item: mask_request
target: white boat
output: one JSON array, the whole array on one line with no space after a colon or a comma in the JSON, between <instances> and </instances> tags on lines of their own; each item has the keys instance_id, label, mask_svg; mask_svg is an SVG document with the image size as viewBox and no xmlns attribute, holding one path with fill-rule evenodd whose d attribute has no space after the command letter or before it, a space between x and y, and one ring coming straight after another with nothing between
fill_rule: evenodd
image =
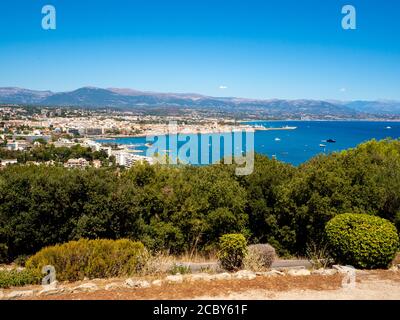
<instances>
[{"instance_id":1,"label":"white boat","mask_svg":"<svg viewBox=\"0 0 400 320\"><path fill-rule=\"evenodd\" d=\"M392 127L388 126L387 125L386 129L392 129Z\"/></svg>"},{"instance_id":2,"label":"white boat","mask_svg":"<svg viewBox=\"0 0 400 320\"><path fill-rule=\"evenodd\" d=\"M281 141L281 139L279 138L275 138L275 141Z\"/></svg>"},{"instance_id":3,"label":"white boat","mask_svg":"<svg viewBox=\"0 0 400 320\"><path fill-rule=\"evenodd\" d=\"M323 148L325 148L327 146L323 144L318 145Z\"/></svg>"}]
</instances>

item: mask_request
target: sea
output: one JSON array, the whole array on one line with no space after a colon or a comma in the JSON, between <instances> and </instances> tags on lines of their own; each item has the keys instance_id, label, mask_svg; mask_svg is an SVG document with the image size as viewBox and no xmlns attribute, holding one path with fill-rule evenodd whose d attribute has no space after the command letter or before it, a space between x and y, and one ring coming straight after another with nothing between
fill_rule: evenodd
<instances>
[{"instance_id":1,"label":"sea","mask_svg":"<svg viewBox=\"0 0 400 320\"><path fill-rule=\"evenodd\" d=\"M246 124L262 126L269 128L296 127L294 130L286 130L256 131L254 137L254 148L255 152L266 155L270 157L296 166L321 153L327 154L355 147L364 142L373 139L379 140L387 138L391 138L396 139L400 138L400 122L380 121L258 121L256 122L246 122ZM153 138L139 137L130 137L128 138L102 139L96 141L103 143L107 143L123 145L128 145L130 149L135 150L140 155L146 155L146 151L149 146L148 142L157 141ZM246 144L243 142L243 150L251 150L251 148L246 149ZM166 153L171 152L168 149L161 151ZM185 143L179 143L178 147L183 144ZM217 136L220 134L213 134L212 135ZM331 140L336 142L327 142Z\"/></svg>"}]
</instances>

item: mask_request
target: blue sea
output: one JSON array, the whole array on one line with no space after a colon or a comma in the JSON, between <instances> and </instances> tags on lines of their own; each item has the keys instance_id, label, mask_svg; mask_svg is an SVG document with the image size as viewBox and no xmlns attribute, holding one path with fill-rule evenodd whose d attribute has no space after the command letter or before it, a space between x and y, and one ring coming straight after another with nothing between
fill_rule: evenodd
<instances>
[{"instance_id":1,"label":"blue sea","mask_svg":"<svg viewBox=\"0 0 400 320\"><path fill-rule=\"evenodd\" d=\"M400 138L400 122L346 121L262 121L247 123L275 128L287 126L298 128L294 130L266 131L256 131L254 138L254 148L256 152L272 157L284 162L298 165L306 161L320 153L329 153L343 150L355 147L361 143L373 139L379 140L387 138ZM133 138L120 138L109 140L97 140L98 142L128 145L142 153L137 153L145 155L146 145L146 137L135 137ZM329 139L335 140L337 143L329 143L325 141Z\"/></svg>"}]
</instances>

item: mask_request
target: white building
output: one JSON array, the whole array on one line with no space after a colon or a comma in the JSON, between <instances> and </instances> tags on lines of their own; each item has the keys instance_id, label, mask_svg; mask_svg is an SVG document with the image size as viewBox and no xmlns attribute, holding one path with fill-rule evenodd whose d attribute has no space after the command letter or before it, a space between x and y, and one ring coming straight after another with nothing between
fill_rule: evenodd
<instances>
[{"instance_id":1,"label":"white building","mask_svg":"<svg viewBox=\"0 0 400 320\"><path fill-rule=\"evenodd\" d=\"M101 144L89 139L85 139L82 144L82 145L86 147L90 147L93 151L100 151L102 146Z\"/></svg>"},{"instance_id":2,"label":"white building","mask_svg":"<svg viewBox=\"0 0 400 320\"><path fill-rule=\"evenodd\" d=\"M142 156L130 153L126 151L118 151L114 153L114 155L116 159L116 164L122 166L129 168L135 163L138 162L146 162L150 164L154 164L154 160L150 157Z\"/></svg>"},{"instance_id":3,"label":"white building","mask_svg":"<svg viewBox=\"0 0 400 320\"><path fill-rule=\"evenodd\" d=\"M17 159L11 159L7 160L0 160L0 167L5 167L9 165L13 165L18 163Z\"/></svg>"},{"instance_id":4,"label":"white building","mask_svg":"<svg viewBox=\"0 0 400 320\"><path fill-rule=\"evenodd\" d=\"M53 143L55 147L59 148L60 147L67 147L69 148L77 144L75 142L68 139L62 138L59 139L59 140Z\"/></svg>"},{"instance_id":5,"label":"white building","mask_svg":"<svg viewBox=\"0 0 400 320\"><path fill-rule=\"evenodd\" d=\"M15 151L23 151L27 149L28 145L29 144L25 141L18 141L18 140L14 142L9 142L6 147L8 150Z\"/></svg>"}]
</instances>

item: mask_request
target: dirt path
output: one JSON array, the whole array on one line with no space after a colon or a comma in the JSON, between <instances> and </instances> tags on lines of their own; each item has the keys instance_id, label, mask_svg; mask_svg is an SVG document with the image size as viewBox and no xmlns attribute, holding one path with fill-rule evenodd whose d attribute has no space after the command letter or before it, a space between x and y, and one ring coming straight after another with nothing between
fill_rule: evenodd
<instances>
[{"instance_id":1,"label":"dirt path","mask_svg":"<svg viewBox=\"0 0 400 320\"><path fill-rule=\"evenodd\" d=\"M264 277L258 277L253 280L232 280L190 283L186 282L179 284L165 284L160 287L154 287L142 289L121 289L110 291L103 290L90 293L69 294L54 296L35 297L31 299L46 300L150 300L194 299L201 300L205 299L218 300L222 299L235 300L247 299L256 300L275 300L288 299L293 300L316 299L351 299L400 299L400 272L382 271L371 271L358 274L355 289L342 289L342 276L338 274L333 276L324 276L316 275L297 277L290 276Z\"/></svg>"},{"instance_id":2,"label":"dirt path","mask_svg":"<svg viewBox=\"0 0 400 320\"><path fill-rule=\"evenodd\" d=\"M297 289L280 292L270 292L262 290L252 290L240 292L236 292L228 295L223 295L215 297L206 296L196 297L196 299L203 300L215 299L216 300L400 300L400 284L389 280L375 280L373 281L367 281L357 284L355 288L351 289L321 290L311 290Z\"/></svg>"}]
</instances>

